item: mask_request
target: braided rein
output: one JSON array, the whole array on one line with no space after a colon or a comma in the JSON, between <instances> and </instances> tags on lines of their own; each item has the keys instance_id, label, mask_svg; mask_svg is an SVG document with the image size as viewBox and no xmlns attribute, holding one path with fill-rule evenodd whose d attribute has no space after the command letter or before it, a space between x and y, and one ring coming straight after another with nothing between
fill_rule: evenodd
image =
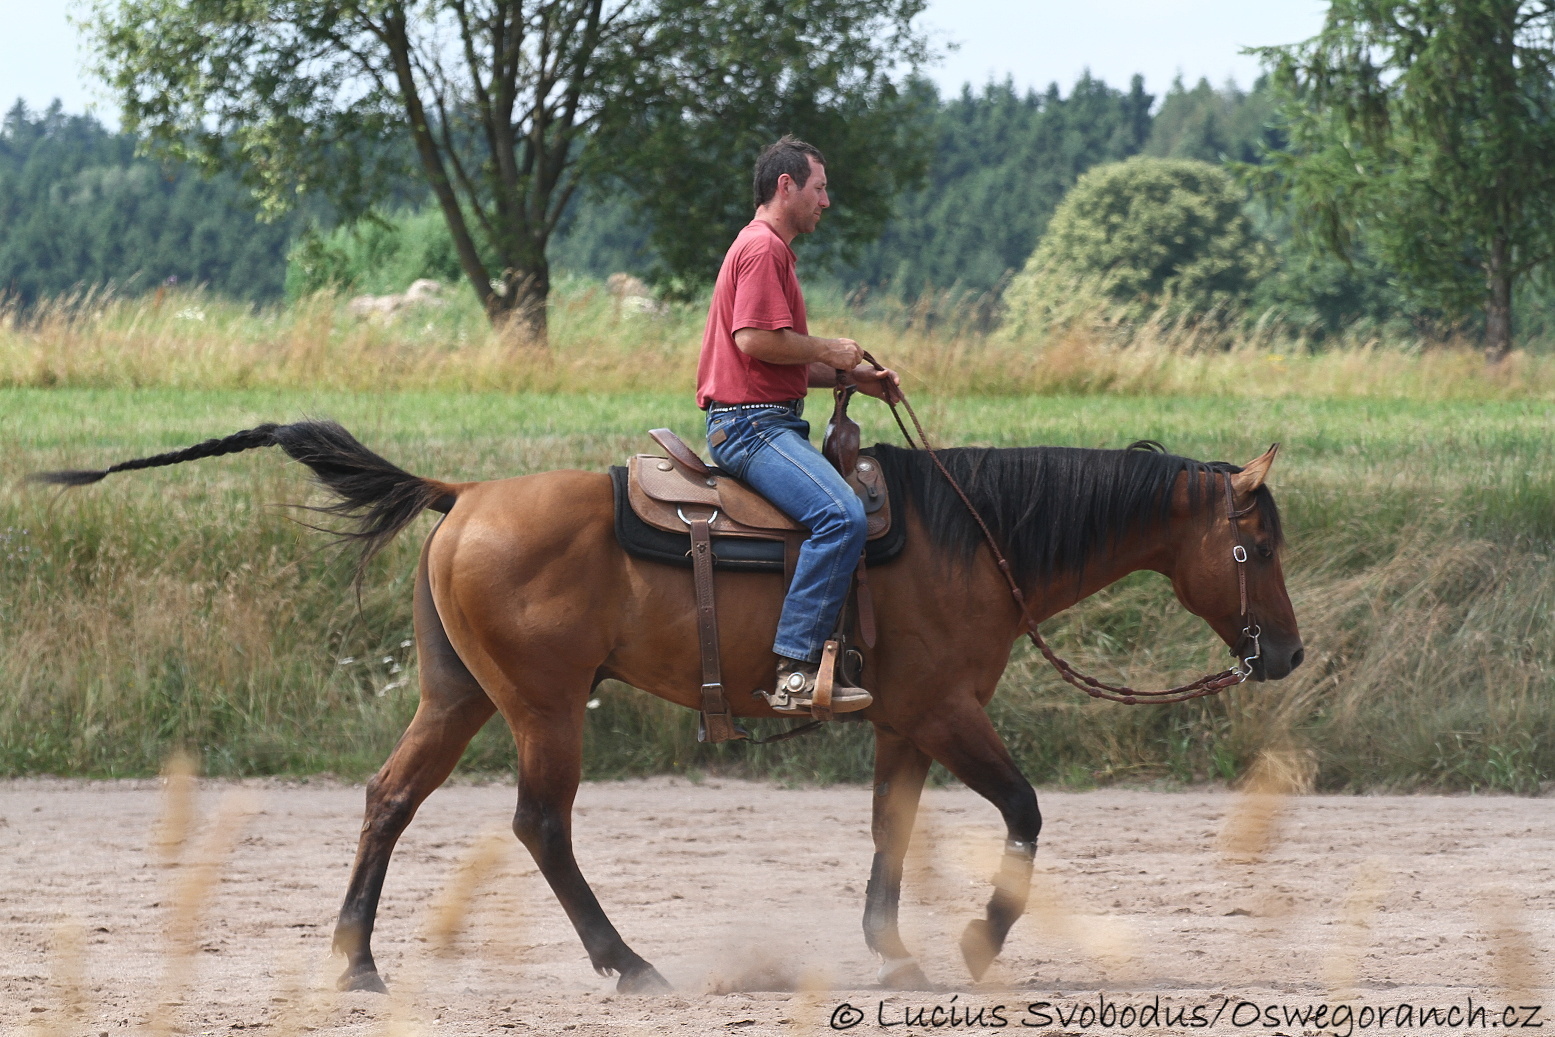
<instances>
[{"instance_id":1,"label":"braided rein","mask_svg":"<svg viewBox=\"0 0 1555 1037\"><path fill-rule=\"evenodd\" d=\"M1049 648L1031 614L1025 598L994 535L964 489L951 474L932 447L914 409L898 385L890 385L883 396L909 446L925 452L956 493L980 529L1017 606L1028 638L1063 680L1091 697L1126 704L1171 704L1214 694L1241 684L1251 676L1253 663L1261 657L1260 628L1250 615L1245 568L1249 553L1241 542L1239 519L1248 512L1235 510L1229 472L1224 477L1228 518L1237 541L1232 552L1236 566L1243 628L1235 652L1251 641L1252 654L1241 658L1241 664L1218 673L1205 675L1187 684L1158 691L1145 691L1107 683L1083 673ZM897 411L898 400L906 410L919 437L915 443ZM862 357L878 370L885 370L867 351Z\"/></svg>"}]
</instances>

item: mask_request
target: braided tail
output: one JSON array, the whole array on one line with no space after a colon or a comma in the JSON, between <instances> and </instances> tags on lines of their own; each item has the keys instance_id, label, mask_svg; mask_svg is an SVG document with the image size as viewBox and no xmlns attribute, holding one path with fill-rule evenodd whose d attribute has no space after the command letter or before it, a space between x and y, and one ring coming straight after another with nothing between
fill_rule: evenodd
<instances>
[{"instance_id":1,"label":"braided tail","mask_svg":"<svg viewBox=\"0 0 1555 1037\"><path fill-rule=\"evenodd\" d=\"M269 423L219 439L211 439L190 448L119 463L99 471L71 470L35 473L27 477L27 481L67 486L78 486L96 483L112 473L156 467L276 445L274 434L280 426Z\"/></svg>"},{"instance_id":2,"label":"braided tail","mask_svg":"<svg viewBox=\"0 0 1555 1037\"><path fill-rule=\"evenodd\" d=\"M269 423L176 451L119 463L102 470L71 470L35 473L27 481L71 487L92 484L114 473L163 466L272 446L280 446L289 456L311 468L318 480L336 494L336 502L314 510L352 519L352 528L331 531L337 538L358 545L358 575L372 557L424 509L447 513L456 501L457 487L412 475L366 448L337 422L307 421L284 425Z\"/></svg>"}]
</instances>

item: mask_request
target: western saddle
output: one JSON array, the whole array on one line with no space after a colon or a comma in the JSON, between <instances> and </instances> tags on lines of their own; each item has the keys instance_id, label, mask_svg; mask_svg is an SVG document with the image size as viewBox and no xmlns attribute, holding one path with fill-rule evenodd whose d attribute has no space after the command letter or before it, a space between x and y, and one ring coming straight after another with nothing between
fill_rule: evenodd
<instances>
[{"instance_id":1,"label":"western saddle","mask_svg":"<svg viewBox=\"0 0 1555 1037\"><path fill-rule=\"evenodd\" d=\"M792 577L799 549L808 531L760 494L723 471L708 466L682 439L669 429L654 429L649 433L668 456L640 454L630 459L626 474L626 497L632 511L648 526L670 533L689 535L702 670L700 740L712 742L748 739L749 734L732 720L722 681L714 585L714 537L782 542L785 586ZM865 507L868 541L884 537L891 528L891 512L884 476L874 458L858 456L858 426L845 414L852 387L838 387L833 417L823 440L823 452L853 488ZM875 619L864 560L862 553L855 574L853 609L847 608L824 652L812 712L817 721L831 719L830 698L836 665L845 652L849 612L855 614L859 638L867 648L875 644Z\"/></svg>"}]
</instances>

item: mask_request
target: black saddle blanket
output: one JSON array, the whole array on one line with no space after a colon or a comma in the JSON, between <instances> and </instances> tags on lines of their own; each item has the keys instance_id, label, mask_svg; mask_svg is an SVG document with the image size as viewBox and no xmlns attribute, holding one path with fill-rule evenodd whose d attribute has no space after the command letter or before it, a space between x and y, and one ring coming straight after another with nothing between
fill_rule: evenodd
<instances>
[{"instance_id":1,"label":"black saddle blanket","mask_svg":"<svg viewBox=\"0 0 1555 1037\"><path fill-rule=\"evenodd\" d=\"M691 568L689 532L684 534L671 533L646 525L632 509L627 496L627 467L613 465L609 470L613 486L615 530L618 541L628 554L646 560ZM783 572L784 566L782 541L714 536L712 540L716 569L752 572ZM905 525L899 514L893 514L893 525L884 535L866 544L866 563L875 566L891 561L900 553L905 541Z\"/></svg>"}]
</instances>

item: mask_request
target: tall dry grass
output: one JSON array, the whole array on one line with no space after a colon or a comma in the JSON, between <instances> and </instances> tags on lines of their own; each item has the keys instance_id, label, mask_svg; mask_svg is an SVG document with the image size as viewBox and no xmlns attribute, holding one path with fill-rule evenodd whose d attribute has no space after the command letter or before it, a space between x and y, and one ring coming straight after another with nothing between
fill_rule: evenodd
<instances>
[{"instance_id":1,"label":"tall dry grass","mask_svg":"<svg viewBox=\"0 0 1555 1037\"><path fill-rule=\"evenodd\" d=\"M658 313L625 308L595 281L563 280L553 295L550 341L543 347L489 325L476 304L456 287L442 305L414 308L391 319L352 317L341 298L321 294L289 307L251 307L188 290L125 299L108 291L86 292L48 302L30 311L0 302L0 386L230 390L310 388L340 392L396 391L589 393L680 389L693 379L706 303L667 305ZM1222 325L1158 315L1132 324L1096 317L1022 335L990 332L984 301L928 296L915 307L878 301L860 305L823 291L813 300L811 328L821 334L848 334L908 377L908 383L952 395L1092 394L1491 400L1555 397L1555 355L1522 351L1489 368L1474 345L1355 337L1315 350L1307 339L1271 321L1229 336Z\"/></svg>"},{"instance_id":2,"label":"tall dry grass","mask_svg":"<svg viewBox=\"0 0 1555 1037\"><path fill-rule=\"evenodd\" d=\"M1496 789L1536 794L1554 775L1555 702L1549 676L1555 648L1549 628L1555 576L1547 558L1509 557L1501 546L1484 540L1454 543L1451 535L1437 538L1410 537L1385 562L1325 579L1294 573L1293 599L1309 651L1306 664L1280 685L1244 686L1208 704L1157 713L1077 703L1048 691L1039 659L1018 658L995 710L1006 728L1016 727L1021 755L1043 759L1041 770L1083 781L1167 777L1180 781L1239 777L1271 747L1309 762L1317 787L1328 789ZM1059 625L1055 641L1085 644L1088 663L1107 672L1109 660L1128 659L1123 671L1131 681L1155 684L1212 666L1219 660L1182 650L1204 638L1166 603L1158 588L1143 586L1085 606ZM1111 626L1116 635L1086 645L1088 628ZM1119 619L1138 608L1142 618L1125 626ZM1127 602L1135 592L1155 605Z\"/></svg>"}]
</instances>

